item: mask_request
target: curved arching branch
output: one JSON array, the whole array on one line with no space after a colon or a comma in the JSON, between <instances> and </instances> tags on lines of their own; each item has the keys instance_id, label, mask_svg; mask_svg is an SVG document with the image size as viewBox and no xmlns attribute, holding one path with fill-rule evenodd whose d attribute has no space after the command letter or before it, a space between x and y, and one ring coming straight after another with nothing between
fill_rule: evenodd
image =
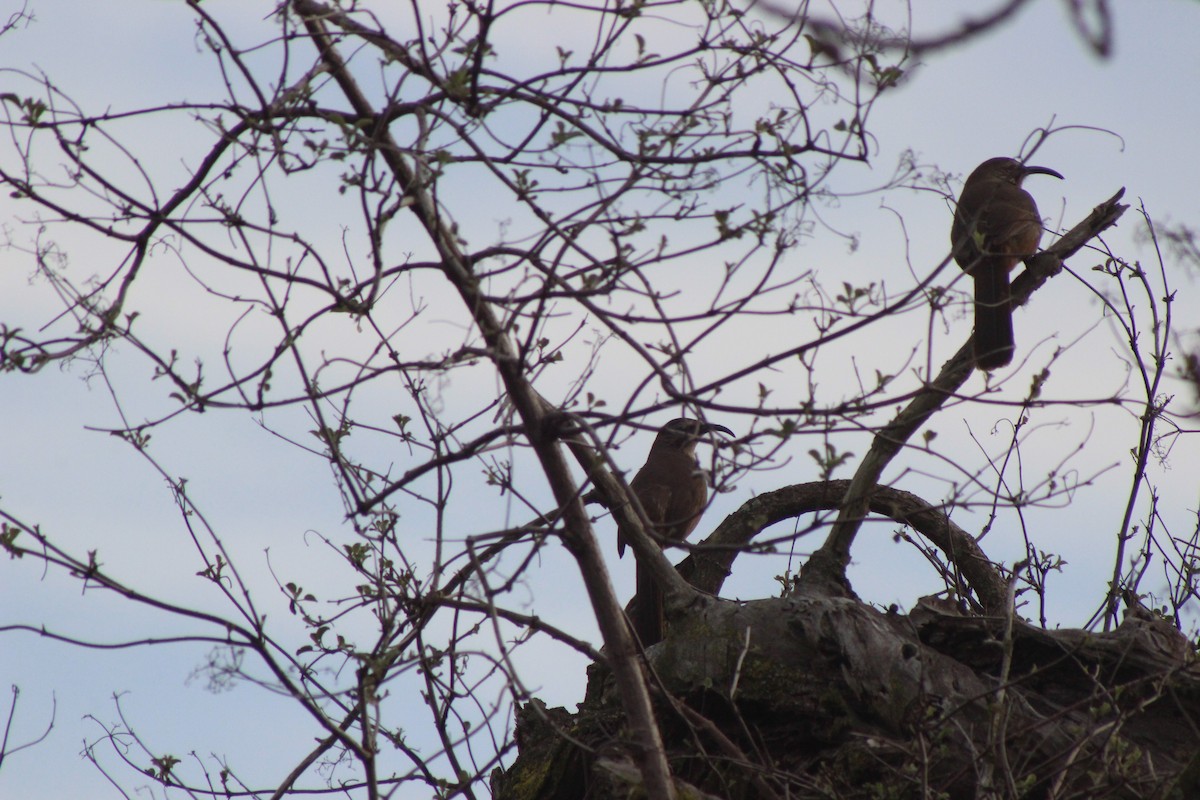
<instances>
[{"instance_id":1,"label":"curved arching branch","mask_svg":"<svg viewBox=\"0 0 1200 800\"><path fill-rule=\"evenodd\" d=\"M678 567L684 578L698 590L712 594L718 593L736 558L753 539L772 525L808 513L837 510L852 483L848 479L791 485L752 498L727 517ZM876 486L868 498L870 512L911 527L940 549L975 593L986 613L999 613L1005 608L1008 583L971 536L951 520L942 509L909 492L885 486Z\"/></svg>"}]
</instances>

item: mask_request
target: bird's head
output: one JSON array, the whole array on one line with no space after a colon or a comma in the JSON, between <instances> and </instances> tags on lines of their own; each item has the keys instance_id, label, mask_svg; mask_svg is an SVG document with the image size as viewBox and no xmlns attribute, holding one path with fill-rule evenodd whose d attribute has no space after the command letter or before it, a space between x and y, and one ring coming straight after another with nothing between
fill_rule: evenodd
<instances>
[{"instance_id":1,"label":"bird's head","mask_svg":"<svg viewBox=\"0 0 1200 800\"><path fill-rule=\"evenodd\" d=\"M1002 181L1019 186L1026 177L1032 174L1044 174L1063 179L1062 175L1056 171L1046 167L1027 165L1015 159L1007 157L997 157L988 160L979 165L968 179L995 181Z\"/></svg>"},{"instance_id":2,"label":"bird's head","mask_svg":"<svg viewBox=\"0 0 1200 800\"><path fill-rule=\"evenodd\" d=\"M692 449L698 441L712 434L717 432L732 436L733 432L725 426L687 418L677 418L665 424L660 430L652 447L668 447L686 449Z\"/></svg>"}]
</instances>

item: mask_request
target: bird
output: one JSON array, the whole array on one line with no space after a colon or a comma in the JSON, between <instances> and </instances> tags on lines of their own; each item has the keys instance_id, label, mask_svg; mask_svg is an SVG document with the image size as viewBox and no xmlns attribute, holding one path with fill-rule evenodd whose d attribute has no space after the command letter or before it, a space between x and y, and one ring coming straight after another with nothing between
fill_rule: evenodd
<instances>
[{"instance_id":1,"label":"bird","mask_svg":"<svg viewBox=\"0 0 1200 800\"><path fill-rule=\"evenodd\" d=\"M1009 274L1017 265L1036 252L1043 230L1041 218L1032 196L1020 186L1030 174L1044 174L1063 179L1061 174L1051 168L1026 165L1013 158L997 157L984 161L968 176L958 200L951 229L952 252L958 265L973 277L975 294L973 348L976 366L988 372L1010 364L1014 350Z\"/></svg>"},{"instance_id":2,"label":"bird","mask_svg":"<svg viewBox=\"0 0 1200 800\"><path fill-rule=\"evenodd\" d=\"M716 431L733 437L733 432L724 426L686 418L678 418L665 423L658 432L644 464L628 485L637 498L651 526L650 532L658 541L683 541L696 527L708 500L707 477L696 459L695 451L698 441ZM631 624L643 647L648 647L662 640L664 631L662 591L648 566L640 562L636 566L636 584L635 599L630 612ZM618 528L618 554L623 555L626 542L622 531Z\"/></svg>"}]
</instances>

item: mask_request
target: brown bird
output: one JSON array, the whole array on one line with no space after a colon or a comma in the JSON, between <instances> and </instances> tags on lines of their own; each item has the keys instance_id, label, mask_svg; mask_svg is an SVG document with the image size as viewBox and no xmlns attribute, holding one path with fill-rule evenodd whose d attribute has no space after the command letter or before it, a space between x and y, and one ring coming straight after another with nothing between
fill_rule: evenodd
<instances>
[{"instance_id":1,"label":"brown bird","mask_svg":"<svg viewBox=\"0 0 1200 800\"><path fill-rule=\"evenodd\" d=\"M660 430L650 449L646 462L629 484L652 527L651 534L662 541L682 541L692 532L705 508L708 494L707 479L695 456L695 448L701 438L714 432L720 432L732 436L733 432L726 427L697 420L679 418L666 423ZM636 567L636 592L631 614L632 627L645 648L663 639L663 599L661 590L648 567L639 561ZM624 555L625 537L618 529L618 553Z\"/></svg>"},{"instance_id":2,"label":"brown bird","mask_svg":"<svg viewBox=\"0 0 1200 800\"><path fill-rule=\"evenodd\" d=\"M998 157L983 162L967 178L958 201L951 231L951 240L955 261L973 277L975 295L973 348L977 367L992 371L1011 362L1014 349L1009 274L1016 265L1035 253L1042 234L1042 222L1033 197L1020 186L1029 174L1046 174L1062 179L1062 175L1047 167L1027 166L1012 158Z\"/></svg>"}]
</instances>

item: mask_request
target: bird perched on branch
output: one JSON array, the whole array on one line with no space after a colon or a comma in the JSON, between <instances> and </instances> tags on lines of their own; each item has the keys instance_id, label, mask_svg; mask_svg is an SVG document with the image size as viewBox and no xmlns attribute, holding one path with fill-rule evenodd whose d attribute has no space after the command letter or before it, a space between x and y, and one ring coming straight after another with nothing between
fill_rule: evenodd
<instances>
[{"instance_id":1,"label":"bird perched on branch","mask_svg":"<svg viewBox=\"0 0 1200 800\"><path fill-rule=\"evenodd\" d=\"M734 432L723 426L680 417L667 423L658 432L645 463L628 485L637 498L651 526L650 534L660 541L683 541L695 528L706 506L708 495L708 481L695 456L696 445L703 438L717 432L732 436ZM663 601L662 592L649 567L640 562L636 566L636 592L631 617L634 630L645 648L663 639ZM625 543L623 532L618 529L618 553L623 555Z\"/></svg>"},{"instance_id":2,"label":"bird perched on branch","mask_svg":"<svg viewBox=\"0 0 1200 800\"><path fill-rule=\"evenodd\" d=\"M1012 359L1014 348L1009 274L1017 265L1036 252L1043 230L1041 218L1032 196L1021 188L1022 181L1031 174L1046 174L1062 179L1062 175L1047 167L1027 166L1012 158L998 157L983 162L967 178L958 201L951 231L952 252L958 265L973 277L975 294L973 348L977 366L986 371L1006 366Z\"/></svg>"}]
</instances>

